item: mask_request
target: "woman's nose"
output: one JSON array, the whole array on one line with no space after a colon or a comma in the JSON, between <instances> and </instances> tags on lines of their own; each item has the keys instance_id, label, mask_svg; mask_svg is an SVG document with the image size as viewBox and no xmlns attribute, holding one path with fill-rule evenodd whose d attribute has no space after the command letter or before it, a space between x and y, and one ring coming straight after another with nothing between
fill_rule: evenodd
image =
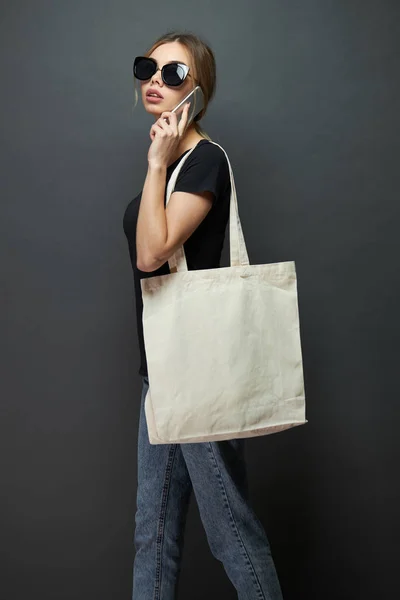
<instances>
[{"instance_id":1,"label":"woman's nose","mask_svg":"<svg viewBox=\"0 0 400 600\"><path fill-rule=\"evenodd\" d=\"M162 86L163 84L163 82L161 74L161 70L159 67L156 72L153 75L151 81L152 83L156 81Z\"/></svg>"}]
</instances>

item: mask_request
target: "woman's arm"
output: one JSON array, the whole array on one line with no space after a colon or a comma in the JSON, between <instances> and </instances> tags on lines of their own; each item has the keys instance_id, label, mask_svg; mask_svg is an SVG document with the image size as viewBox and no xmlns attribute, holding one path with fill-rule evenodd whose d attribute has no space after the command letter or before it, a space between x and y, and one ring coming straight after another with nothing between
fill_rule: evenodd
<instances>
[{"instance_id":1,"label":"woman's arm","mask_svg":"<svg viewBox=\"0 0 400 600\"><path fill-rule=\"evenodd\" d=\"M147 272L154 271L167 261L174 253L190 236L200 224L212 207L213 195L210 191L197 194L177 191L172 193L166 208L164 206L164 200L166 181L166 166L149 163L140 204L136 234L137 266L139 270Z\"/></svg>"}]
</instances>

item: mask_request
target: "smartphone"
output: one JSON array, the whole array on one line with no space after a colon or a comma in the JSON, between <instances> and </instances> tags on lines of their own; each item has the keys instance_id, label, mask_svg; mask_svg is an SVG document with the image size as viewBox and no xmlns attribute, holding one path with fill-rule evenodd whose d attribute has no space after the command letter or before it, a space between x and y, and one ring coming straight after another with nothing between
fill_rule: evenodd
<instances>
[{"instance_id":1,"label":"smartphone","mask_svg":"<svg viewBox=\"0 0 400 600\"><path fill-rule=\"evenodd\" d=\"M204 96L202 90L200 86L197 86L170 112L176 112L185 105L186 102L190 102L188 118L186 127L188 127L196 116L197 116L204 107Z\"/></svg>"}]
</instances>

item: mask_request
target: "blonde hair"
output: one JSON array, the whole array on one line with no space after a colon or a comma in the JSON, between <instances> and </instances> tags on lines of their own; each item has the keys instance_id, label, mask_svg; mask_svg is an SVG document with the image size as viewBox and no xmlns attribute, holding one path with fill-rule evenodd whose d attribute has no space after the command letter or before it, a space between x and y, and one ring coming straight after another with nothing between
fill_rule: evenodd
<instances>
[{"instance_id":1,"label":"blonde hair","mask_svg":"<svg viewBox=\"0 0 400 600\"><path fill-rule=\"evenodd\" d=\"M204 107L194 119L194 126L197 133L209 140L211 140L207 133L203 130L198 121L205 115L209 103L215 94L216 86L216 63L214 54L209 45L202 40L199 36L191 33L182 33L174 31L165 34L158 38L143 56L150 56L155 49L163 44L176 41L182 44L190 54L193 62L193 77L197 85L201 86L204 96ZM134 88L135 96L135 103L133 108L137 107L138 95L135 84Z\"/></svg>"}]
</instances>

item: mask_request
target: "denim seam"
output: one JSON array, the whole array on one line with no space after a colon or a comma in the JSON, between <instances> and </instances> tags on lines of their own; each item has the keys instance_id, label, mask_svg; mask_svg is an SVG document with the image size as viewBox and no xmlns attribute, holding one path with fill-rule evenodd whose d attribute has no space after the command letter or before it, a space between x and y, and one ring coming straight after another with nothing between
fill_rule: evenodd
<instances>
[{"instance_id":1,"label":"denim seam","mask_svg":"<svg viewBox=\"0 0 400 600\"><path fill-rule=\"evenodd\" d=\"M171 480L171 476L175 455L176 455L177 445L173 444L169 450L168 459L165 472L164 484L163 486L160 513L158 524L156 543L156 568L154 594L154 600L160 600L161 583L162 575L162 551L164 539L164 529L166 517L166 512Z\"/></svg>"},{"instance_id":2,"label":"denim seam","mask_svg":"<svg viewBox=\"0 0 400 600\"><path fill-rule=\"evenodd\" d=\"M259 580L254 568L247 550L241 537L230 505L229 500L223 480L222 476L211 442L209 442L209 448L213 456L214 463L218 471L218 477L219 481L230 515L230 520L233 525L233 529L239 541L244 552L244 556L251 568L251 573L253 577L255 583L258 588L258 592L260 600L267 600L264 594Z\"/></svg>"}]
</instances>

